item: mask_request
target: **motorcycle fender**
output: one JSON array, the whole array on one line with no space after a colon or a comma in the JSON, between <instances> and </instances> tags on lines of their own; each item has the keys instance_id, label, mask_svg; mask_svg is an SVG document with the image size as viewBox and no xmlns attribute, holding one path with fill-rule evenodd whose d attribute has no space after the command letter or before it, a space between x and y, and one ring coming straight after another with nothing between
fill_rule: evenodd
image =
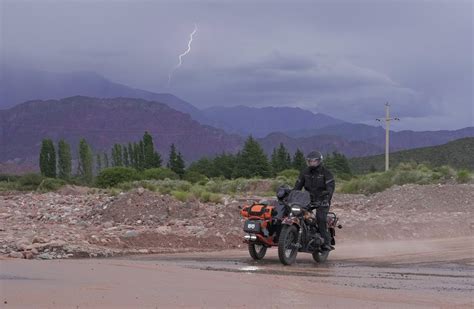
<instances>
[{"instance_id":1,"label":"motorcycle fender","mask_svg":"<svg viewBox=\"0 0 474 309\"><path fill-rule=\"evenodd\" d=\"M298 227L300 226L300 222L299 222L298 218L294 218L286 217L288 218L284 218L282 222L282 225L292 225L294 224L298 226Z\"/></svg>"}]
</instances>

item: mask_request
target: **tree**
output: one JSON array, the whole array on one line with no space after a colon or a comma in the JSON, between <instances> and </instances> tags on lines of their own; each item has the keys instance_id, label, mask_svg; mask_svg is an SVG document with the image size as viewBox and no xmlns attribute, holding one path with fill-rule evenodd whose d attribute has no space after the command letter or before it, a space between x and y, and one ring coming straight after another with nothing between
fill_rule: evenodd
<instances>
[{"instance_id":1,"label":"tree","mask_svg":"<svg viewBox=\"0 0 474 309\"><path fill-rule=\"evenodd\" d=\"M304 169L306 166L306 162L304 154L300 149L297 149L294 155L292 165L293 168L300 171Z\"/></svg>"},{"instance_id":2,"label":"tree","mask_svg":"<svg viewBox=\"0 0 474 309\"><path fill-rule=\"evenodd\" d=\"M56 176L56 154L53 142L51 139L43 139L40 151L40 155L39 162L41 174L46 177L55 178Z\"/></svg>"},{"instance_id":3,"label":"tree","mask_svg":"<svg viewBox=\"0 0 474 309\"><path fill-rule=\"evenodd\" d=\"M103 155L104 168L109 168L109 158L107 152L104 152Z\"/></svg>"},{"instance_id":4,"label":"tree","mask_svg":"<svg viewBox=\"0 0 474 309\"><path fill-rule=\"evenodd\" d=\"M201 174L206 176L210 178L212 177L216 177L221 176L214 172L214 160L209 159L209 158L204 157L194 162L189 166L189 167L186 172L193 172Z\"/></svg>"},{"instance_id":5,"label":"tree","mask_svg":"<svg viewBox=\"0 0 474 309\"><path fill-rule=\"evenodd\" d=\"M126 167L130 166L130 162L129 157L128 150L127 146L123 145L125 146L122 146L123 154L123 165Z\"/></svg>"},{"instance_id":6,"label":"tree","mask_svg":"<svg viewBox=\"0 0 474 309\"><path fill-rule=\"evenodd\" d=\"M134 148L131 142L129 142L128 145L128 150L129 164L131 167L135 167L136 168L135 156L134 152Z\"/></svg>"},{"instance_id":7,"label":"tree","mask_svg":"<svg viewBox=\"0 0 474 309\"><path fill-rule=\"evenodd\" d=\"M96 154L96 173L98 174L102 169L102 162L100 154Z\"/></svg>"},{"instance_id":8,"label":"tree","mask_svg":"<svg viewBox=\"0 0 474 309\"><path fill-rule=\"evenodd\" d=\"M66 180L70 179L72 171L72 158L70 146L65 140L61 139L58 144L58 177L62 179Z\"/></svg>"},{"instance_id":9,"label":"tree","mask_svg":"<svg viewBox=\"0 0 474 309\"><path fill-rule=\"evenodd\" d=\"M153 139L151 135L147 132L144 133L143 140L144 164L144 169L155 168L160 167L162 162L161 157L154 149Z\"/></svg>"},{"instance_id":10,"label":"tree","mask_svg":"<svg viewBox=\"0 0 474 309\"><path fill-rule=\"evenodd\" d=\"M90 147L84 138L81 138L79 144L79 158L78 171L78 175L84 182L88 184L92 182L93 178L93 158L92 151Z\"/></svg>"},{"instance_id":11,"label":"tree","mask_svg":"<svg viewBox=\"0 0 474 309\"><path fill-rule=\"evenodd\" d=\"M241 152L237 156L236 164L233 171L233 177L242 177L249 178L257 176L265 177L269 177L271 174L271 167L267 157L258 142L251 136L249 136L245 143L243 148Z\"/></svg>"},{"instance_id":12,"label":"tree","mask_svg":"<svg viewBox=\"0 0 474 309\"><path fill-rule=\"evenodd\" d=\"M333 152L332 155L327 155L325 161L324 159L325 164L332 172L338 176L343 178L350 177L352 174L349 164L348 159L342 154L337 152Z\"/></svg>"},{"instance_id":13,"label":"tree","mask_svg":"<svg viewBox=\"0 0 474 309\"><path fill-rule=\"evenodd\" d=\"M114 144L113 148L112 149L112 164L114 167L119 166L123 166L123 162L122 147L120 144Z\"/></svg>"},{"instance_id":14,"label":"tree","mask_svg":"<svg viewBox=\"0 0 474 309\"><path fill-rule=\"evenodd\" d=\"M236 157L233 155L224 153L220 155L215 157L213 161L213 173L217 175L212 177L217 177L222 176L226 178L227 179L231 179L236 165Z\"/></svg>"},{"instance_id":15,"label":"tree","mask_svg":"<svg viewBox=\"0 0 474 309\"><path fill-rule=\"evenodd\" d=\"M140 170L140 149L139 144L135 142L133 145L133 160L134 164L133 167L138 170L139 168Z\"/></svg>"},{"instance_id":16,"label":"tree","mask_svg":"<svg viewBox=\"0 0 474 309\"><path fill-rule=\"evenodd\" d=\"M185 164L183 158L180 152L177 151L175 145L171 143L169 157L167 167L173 171L181 177L183 176L185 171L184 172Z\"/></svg>"},{"instance_id":17,"label":"tree","mask_svg":"<svg viewBox=\"0 0 474 309\"><path fill-rule=\"evenodd\" d=\"M143 140L139 140L141 141L138 144L138 168L139 170L143 170L145 165L145 160L144 145Z\"/></svg>"},{"instance_id":18,"label":"tree","mask_svg":"<svg viewBox=\"0 0 474 309\"><path fill-rule=\"evenodd\" d=\"M283 143L280 143L279 147L278 148L274 148L271 160L273 170L276 174L286 169L292 168L291 167L291 161L290 156Z\"/></svg>"}]
</instances>

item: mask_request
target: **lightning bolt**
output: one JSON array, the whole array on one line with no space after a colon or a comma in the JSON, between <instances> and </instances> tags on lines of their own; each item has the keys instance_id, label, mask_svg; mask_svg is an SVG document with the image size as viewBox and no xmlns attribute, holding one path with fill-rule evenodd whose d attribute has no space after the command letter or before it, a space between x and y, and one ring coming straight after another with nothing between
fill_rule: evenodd
<instances>
[{"instance_id":1,"label":"lightning bolt","mask_svg":"<svg viewBox=\"0 0 474 309\"><path fill-rule=\"evenodd\" d=\"M168 78L168 87L170 87L170 85L173 73L182 65L182 58L186 55L191 51L191 45L193 41L193 37L196 32L198 31L196 23L194 26L194 29L190 35L190 38L188 42L187 48L183 53L179 55L179 61L177 65L170 71Z\"/></svg>"}]
</instances>

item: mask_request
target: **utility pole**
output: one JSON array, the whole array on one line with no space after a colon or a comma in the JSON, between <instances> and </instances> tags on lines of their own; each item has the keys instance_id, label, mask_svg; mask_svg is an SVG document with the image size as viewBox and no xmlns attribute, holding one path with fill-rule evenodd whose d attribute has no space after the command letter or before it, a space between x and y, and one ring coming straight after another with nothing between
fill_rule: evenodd
<instances>
[{"instance_id":1,"label":"utility pole","mask_svg":"<svg viewBox=\"0 0 474 309\"><path fill-rule=\"evenodd\" d=\"M385 121L386 138L385 141L385 171L389 171L389 141L390 123L393 119L398 121L401 119L394 117L395 118L390 118L390 114L389 110L390 106L388 102L385 105L385 119L381 118L377 118L376 120L380 122L383 120Z\"/></svg>"}]
</instances>

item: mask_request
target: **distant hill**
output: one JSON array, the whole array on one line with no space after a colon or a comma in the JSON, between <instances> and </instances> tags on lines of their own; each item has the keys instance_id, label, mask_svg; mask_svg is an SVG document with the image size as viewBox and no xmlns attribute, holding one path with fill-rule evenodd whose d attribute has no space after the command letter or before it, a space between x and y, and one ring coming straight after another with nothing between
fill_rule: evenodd
<instances>
[{"instance_id":1,"label":"distant hill","mask_svg":"<svg viewBox=\"0 0 474 309\"><path fill-rule=\"evenodd\" d=\"M446 143L453 140L468 137L474 137L474 127L467 127L457 130L421 131L413 131L409 130L399 131L391 131L390 136L390 146L392 151L438 145ZM312 130L294 131L287 134L293 137L306 137L324 135L332 135L340 137L350 141L363 141L374 145L383 146L385 142L385 130L382 126L377 127L364 124L348 123L343 123Z\"/></svg>"},{"instance_id":2,"label":"distant hill","mask_svg":"<svg viewBox=\"0 0 474 309\"><path fill-rule=\"evenodd\" d=\"M344 154L349 157L371 155L383 152L383 147L360 141L349 141L338 136L326 135L308 137L298 138L293 138L281 133L272 133L265 137L257 140L262 146L269 156L272 152L273 148L277 146L282 142L292 155L296 150L298 148L306 154L314 150L320 150L323 154L330 153L337 151Z\"/></svg>"},{"instance_id":3,"label":"distant hill","mask_svg":"<svg viewBox=\"0 0 474 309\"><path fill-rule=\"evenodd\" d=\"M338 124L344 124L344 121L320 113L316 114L304 109L293 107L265 107L259 108L239 105L241 106L223 107L214 107L202 110L209 124L226 130L227 132L240 134L245 136L252 135L255 137L263 137L274 132L286 132L294 130L308 130L321 128Z\"/></svg>"},{"instance_id":4,"label":"distant hill","mask_svg":"<svg viewBox=\"0 0 474 309\"><path fill-rule=\"evenodd\" d=\"M119 97L136 98L164 103L174 109L191 115L196 120L201 121L204 117L201 111L189 103L169 93L156 93L144 90L132 88L125 85L113 82L94 72L82 72L60 73L14 68L7 66L0 67L0 109L4 109L31 100L41 100L60 99L75 96L85 96L101 98L112 98Z\"/></svg>"},{"instance_id":5,"label":"distant hill","mask_svg":"<svg viewBox=\"0 0 474 309\"><path fill-rule=\"evenodd\" d=\"M55 73L14 68L7 66L0 66L0 110L10 108L29 100L59 100L72 97L81 96L100 98L123 98L141 99L165 104L173 110L187 114L204 127L210 126L224 130L225 135L239 134L243 140L248 134L260 138L267 151L273 141L287 141L289 148L315 149L328 150L335 149L350 156L362 156L382 153L385 140L384 128L362 124L349 123L324 114L316 114L300 108L290 107L266 107L260 108L244 106L224 107L215 107L201 110L189 103L171 94L153 92L137 89L113 82L93 72ZM452 140L467 137L474 137L474 126L458 130L428 131L423 132L407 131L391 132L391 147L392 151L444 144ZM34 123L41 121L32 114L28 120ZM14 153L14 151L0 149L0 159L7 152ZM0 127L5 127L4 123L0 122ZM3 112L8 114L12 108ZM137 107L137 113L143 112ZM223 145L215 145L216 149ZM198 156L197 151L192 157ZM22 148L17 145L14 149Z\"/></svg>"},{"instance_id":6,"label":"distant hill","mask_svg":"<svg viewBox=\"0 0 474 309\"><path fill-rule=\"evenodd\" d=\"M434 166L450 165L455 168L463 168L471 170L474 170L474 138L471 137L459 139L439 146L426 147L394 152L390 154L390 166L396 166L402 162L408 162L413 161L419 163L425 163ZM375 167L376 170L380 171L384 170L385 164L385 155L377 155L374 156L351 158L350 163L351 167L355 173L365 173L370 171L371 167Z\"/></svg>"},{"instance_id":7,"label":"distant hill","mask_svg":"<svg viewBox=\"0 0 474 309\"><path fill-rule=\"evenodd\" d=\"M0 110L0 161L19 159L37 158L42 138L51 138L55 141L64 138L75 147L81 137L86 138L97 152L108 150L115 143L125 143L131 141L138 141L146 130L154 137L156 149L166 158L168 154L170 144L174 143L188 161L197 159L205 155L209 156L223 152L236 152L243 143L243 139L239 136L226 133L222 130L202 125L193 119L187 114L177 111L162 103L146 101L141 99L118 98L110 99L102 99L80 96L76 96L60 100L30 101L6 110Z\"/></svg>"}]
</instances>

